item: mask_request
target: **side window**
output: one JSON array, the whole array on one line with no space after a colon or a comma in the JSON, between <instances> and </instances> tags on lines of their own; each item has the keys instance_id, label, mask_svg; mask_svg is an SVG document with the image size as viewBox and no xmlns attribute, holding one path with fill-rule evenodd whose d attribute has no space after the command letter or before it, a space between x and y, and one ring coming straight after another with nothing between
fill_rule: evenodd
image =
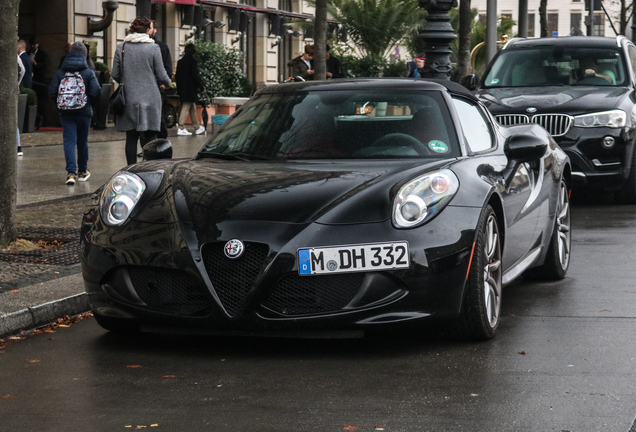
<instances>
[{"instance_id":1,"label":"side window","mask_svg":"<svg viewBox=\"0 0 636 432\"><path fill-rule=\"evenodd\" d=\"M477 152L489 149L493 146L493 140L488 122L481 111L478 106L459 99L453 99L453 101L459 116L464 135L472 151Z\"/></svg>"},{"instance_id":2,"label":"side window","mask_svg":"<svg viewBox=\"0 0 636 432\"><path fill-rule=\"evenodd\" d=\"M635 74L636 72L636 48L632 45L628 45L628 50L630 61L631 67Z\"/></svg>"}]
</instances>

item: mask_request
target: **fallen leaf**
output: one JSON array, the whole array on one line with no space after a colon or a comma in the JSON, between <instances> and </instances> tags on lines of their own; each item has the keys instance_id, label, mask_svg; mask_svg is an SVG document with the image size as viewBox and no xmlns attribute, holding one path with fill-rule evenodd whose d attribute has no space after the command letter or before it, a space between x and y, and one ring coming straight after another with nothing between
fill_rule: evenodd
<instances>
[{"instance_id":1,"label":"fallen leaf","mask_svg":"<svg viewBox=\"0 0 636 432\"><path fill-rule=\"evenodd\" d=\"M56 333L56 331L54 330L52 330L48 329L50 330L46 330L43 332L48 333Z\"/></svg>"},{"instance_id":2,"label":"fallen leaf","mask_svg":"<svg viewBox=\"0 0 636 432\"><path fill-rule=\"evenodd\" d=\"M60 324L57 326L61 328L66 328L70 327L70 325Z\"/></svg>"},{"instance_id":3,"label":"fallen leaf","mask_svg":"<svg viewBox=\"0 0 636 432\"><path fill-rule=\"evenodd\" d=\"M129 365L125 367L129 368L139 368L142 366L140 365Z\"/></svg>"},{"instance_id":4,"label":"fallen leaf","mask_svg":"<svg viewBox=\"0 0 636 432\"><path fill-rule=\"evenodd\" d=\"M174 378L177 376L173 375L167 375L163 376L163 378Z\"/></svg>"},{"instance_id":5,"label":"fallen leaf","mask_svg":"<svg viewBox=\"0 0 636 432\"><path fill-rule=\"evenodd\" d=\"M379 424L374 427L377 429L383 429L387 427L387 425L385 424Z\"/></svg>"},{"instance_id":6,"label":"fallen leaf","mask_svg":"<svg viewBox=\"0 0 636 432\"><path fill-rule=\"evenodd\" d=\"M160 425L158 424L151 424L150 427L157 427Z\"/></svg>"},{"instance_id":7,"label":"fallen leaf","mask_svg":"<svg viewBox=\"0 0 636 432\"><path fill-rule=\"evenodd\" d=\"M7 395L3 396L0 396L0 399L8 399L17 397L17 395Z\"/></svg>"},{"instance_id":8,"label":"fallen leaf","mask_svg":"<svg viewBox=\"0 0 636 432\"><path fill-rule=\"evenodd\" d=\"M9 293L18 293L21 291L19 290L10 290Z\"/></svg>"},{"instance_id":9,"label":"fallen leaf","mask_svg":"<svg viewBox=\"0 0 636 432\"><path fill-rule=\"evenodd\" d=\"M518 352L518 354L522 355L526 355L526 352L524 351L520 351L522 352Z\"/></svg>"},{"instance_id":10,"label":"fallen leaf","mask_svg":"<svg viewBox=\"0 0 636 432\"><path fill-rule=\"evenodd\" d=\"M345 426L342 430L348 431L355 430L359 429L359 427L355 426Z\"/></svg>"},{"instance_id":11,"label":"fallen leaf","mask_svg":"<svg viewBox=\"0 0 636 432\"><path fill-rule=\"evenodd\" d=\"M517 315L515 314L509 314L510 317L517 317Z\"/></svg>"},{"instance_id":12,"label":"fallen leaf","mask_svg":"<svg viewBox=\"0 0 636 432\"><path fill-rule=\"evenodd\" d=\"M28 363L38 363L41 361L39 360L28 360Z\"/></svg>"},{"instance_id":13,"label":"fallen leaf","mask_svg":"<svg viewBox=\"0 0 636 432\"><path fill-rule=\"evenodd\" d=\"M11 337L8 339L13 340L21 340L25 338L21 337L13 336L15 337Z\"/></svg>"},{"instance_id":14,"label":"fallen leaf","mask_svg":"<svg viewBox=\"0 0 636 432\"><path fill-rule=\"evenodd\" d=\"M593 310L589 312L595 313L610 312L612 311L605 309L601 309L603 310Z\"/></svg>"}]
</instances>

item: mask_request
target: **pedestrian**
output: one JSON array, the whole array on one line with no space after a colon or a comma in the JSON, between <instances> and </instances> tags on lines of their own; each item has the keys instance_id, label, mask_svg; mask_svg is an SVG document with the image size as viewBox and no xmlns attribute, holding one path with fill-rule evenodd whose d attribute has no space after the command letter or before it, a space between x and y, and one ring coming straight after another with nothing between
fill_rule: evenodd
<instances>
[{"instance_id":1,"label":"pedestrian","mask_svg":"<svg viewBox=\"0 0 636 432\"><path fill-rule=\"evenodd\" d=\"M17 52L20 59L21 59L25 69L25 73L20 83L23 87L28 88L32 88L33 74L33 67L30 56L26 51L26 42L23 40L19 40L17 44Z\"/></svg>"},{"instance_id":2,"label":"pedestrian","mask_svg":"<svg viewBox=\"0 0 636 432\"><path fill-rule=\"evenodd\" d=\"M89 152L88 147L88 137L93 114L93 107L99 100L101 93L101 88L93 71L89 69L86 60L87 53L85 45L81 42L75 42L71 46L60 69L56 73L49 87L49 95L56 100L57 105L63 130L63 140L67 174L66 185L74 185L76 180L84 182L91 176L88 167Z\"/></svg>"},{"instance_id":3,"label":"pedestrian","mask_svg":"<svg viewBox=\"0 0 636 432\"><path fill-rule=\"evenodd\" d=\"M24 76L25 72L25 68L23 63L18 53L17 57L18 73L18 85L22 80ZM20 134L20 129L18 124L17 133L17 156L22 156L23 152L21 147Z\"/></svg>"},{"instance_id":4,"label":"pedestrian","mask_svg":"<svg viewBox=\"0 0 636 432\"><path fill-rule=\"evenodd\" d=\"M326 46L326 71L327 69L326 75L327 79L331 79L344 78L344 74L342 72L342 66L340 60L332 55L331 56L330 50L330 46L328 43Z\"/></svg>"},{"instance_id":5,"label":"pedestrian","mask_svg":"<svg viewBox=\"0 0 636 432\"><path fill-rule=\"evenodd\" d=\"M425 62L426 58L425 53L421 53L414 57L414 62L409 62L408 65L409 69L407 77L414 77L419 78L424 76L424 72Z\"/></svg>"},{"instance_id":6,"label":"pedestrian","mask_svg":"<svg viewBox=\"0 0 636 432\"><path fill-rule=\"evenodd\" d=\"M167 44L156 39L156 34L158 30L156 26L156 21L151 20L151 34L148 35L155 41L155 43L159 46L164 67L168 76L172 79L173 75L172 59L170 50ZM162 113L161 117L160 130L158 136L160 138L167 138L168 134L165 118L165 90L160 88L162 108Z\"/></svg>"},{"instance_id":7,"label":"pedestrian","mask_svg":"<svg viewBox=\"0 0 636 432\"><path fill-rule=\"evenodd\" d=\"M45 102L44 102L47 96L50 80L48 80L46 75L49 64L49 56L40 46L38 39L30 37L29 42L30 47L29 54L31 60L33 71L33 77L32 88L36 93L38 102L37 105L37 113L35 121L35 126L38 130L42 122Z\"/></svg>"},{"instance_id":8,"label":"pedestrian","mask_svg":"<svg viewBox=\"0 0 636 432\"><path fill-rule=\"evenodd\" d=\"M161 119L161 97L158 85L168 86L172 83L164 68L159 47L149 35L151 24L150 19L143 17L137 17L130 26L129 33L121 44L117 44L111 75L116 82L125 84L125 93L126 103L123 115L116 116L116 130L126 132L125 154L128 164L134 164L137 160L137 143L141 140L141 146L157 138Z\"/></svg>"},{"instance_id":9,"label":"pedestrian","mask_svg":"<svg viewBox=\"0 0 636 432\"><path fill-rule=\"evenodd\" d=\"M177 63L177 68L175 78L177 86L177 91L181 103L181 107L178 124L178 135L193 135L185 127L185 123L189 112L191 121L195 129L195 134L200 134L205 132L205 128L199 124L196 112L196 103L198 100L198 91L204 89L199 75L197 62L194 56L196 49L194 44L186 44L184 55Z\"/></svg>"},{"instance_id":10,"label":"pedestrian","mask_svg":"<svg viewBox=\"0 0 636 432\"><path fill-rule=\"evenodd\" d=\"M287 63L287 66L291 68L291 76L295 78L297 76L302 78L305 80L313 80L313 76L314 72L312 63L314 52L314 45L305 45L304 49L304 53L300 56L294 58Z\"/></svg>"}]
</instances>

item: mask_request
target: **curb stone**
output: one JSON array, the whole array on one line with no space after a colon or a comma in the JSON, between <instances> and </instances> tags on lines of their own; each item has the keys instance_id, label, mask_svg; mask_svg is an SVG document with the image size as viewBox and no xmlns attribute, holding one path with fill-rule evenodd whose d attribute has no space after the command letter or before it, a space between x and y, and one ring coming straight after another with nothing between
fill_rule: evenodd
<instances>
[{"instance_id":1,"label":"curb stone","mask_svg":"<svg viewBox=\"0 0 636 432\"><path fill-rule=\"evenodd\" d=\"M78 315L90 311L90 307L88 301L88 297L86 293L82 293L56 300L32 307L27 308L8 314L0 315L0 338L16 334L23 330L30 330L50 323L65 315Z\"/></svg>"}]
</instances>

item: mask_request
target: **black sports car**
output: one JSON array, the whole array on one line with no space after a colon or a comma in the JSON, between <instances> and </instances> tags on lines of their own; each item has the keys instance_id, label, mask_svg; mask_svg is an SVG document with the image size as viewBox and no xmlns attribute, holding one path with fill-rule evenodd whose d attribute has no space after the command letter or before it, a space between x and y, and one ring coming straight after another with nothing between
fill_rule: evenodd
<instances>
[{"instance_id":1,"label":"black sports car","mask_svg":"<svg viewBox=\"0 0 636 432\"><path fill-rule=\"evenodd\" d=\"M636 204L636 100L633 95L636 85L636 46L624 36L612 37L572 37L531 39L512 39L493 59L476 91L477 95L500 123L507 125L533 122L545 127L570 158L573 168L573 186L582 185L597 189L616 192L616 197L620 202Z\"/></svg>"},{"instance_id":2,"label":"black sports car","mask_svg":"<svg viewBox=\"0 0 636 432\"><path fill-rule=\"evenodd\" d=\"M83 218L81 255L84 280L96 320L108 330L159 330L176 327L186 331L239 332L307 332L317 330L354 330L446 320L463 338L486 339L495 335L499 322L503 286L523 274L552 279L564 278L570 260L569 189L571 170L568 158L544 129L535 124L501 127L475 97L458 84L414 79L371 79L286 84L263 89L229 119L221 130L191 160L160 160L171 154L171 144L163 139L149 143L144 150L147 161L122 170L92 196L92 207Z\"/></svg>"}]
</instances>

